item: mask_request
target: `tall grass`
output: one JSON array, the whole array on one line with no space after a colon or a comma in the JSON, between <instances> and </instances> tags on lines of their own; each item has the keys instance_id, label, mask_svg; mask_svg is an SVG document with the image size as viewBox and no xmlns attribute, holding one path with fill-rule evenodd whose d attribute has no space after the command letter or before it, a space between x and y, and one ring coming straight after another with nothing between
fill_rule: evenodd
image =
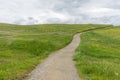
<instances>
[{"instance_id":1,"label":"tall grass","mask_svg":"<svg viewBox=\"0 0 120 80\"><path fill-rule=\"evenodd\" d=\"M83 80L120 80L120 35L120 27L116 27L112 28L100 30L91 31L87 33L82 34L81 39L81 44L77 50L76 49L76 54L74 58L74 59L76 62L76 66L78 70L78 72L80 76Z\"/></svg>"},{"instance_id":2,"label":"tall grass","mask_svg":"<svg viewBox=\"0 0 120 80\"><path fill-rule=\"evenodd\" d=\"M51 53L66 46L72 39L72 36L77 33L85 30L92 29L100 27L104 27L108 25L55 25L57 24L51 25L42 25L24 26L14 25L4 24L0 24L0 80L22 80L26 75L29 72L39 63L41 62Z\"/></svg>"}]
</instances>

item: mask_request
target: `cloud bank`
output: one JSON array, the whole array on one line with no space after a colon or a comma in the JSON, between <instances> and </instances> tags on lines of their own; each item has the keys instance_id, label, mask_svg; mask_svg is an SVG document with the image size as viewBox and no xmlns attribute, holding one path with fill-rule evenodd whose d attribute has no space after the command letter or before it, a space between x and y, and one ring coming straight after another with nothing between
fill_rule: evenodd
<instances>
[{"instance_id":1,"label":"cloud bank","mask_svg":"<svg viewBox=\"0 0 120 80\"><path fill-rule=\"evenodd\" d=\"M109 24L120 25L120 1L118 0L82 0L0 0L0 22L2 23L6 23L23 24L47 24L45 23L53 24L60 23L58 24L66 23L70 23L77 24L82 23L107 24L107 23Z\"/></svg>"}]
</instances>

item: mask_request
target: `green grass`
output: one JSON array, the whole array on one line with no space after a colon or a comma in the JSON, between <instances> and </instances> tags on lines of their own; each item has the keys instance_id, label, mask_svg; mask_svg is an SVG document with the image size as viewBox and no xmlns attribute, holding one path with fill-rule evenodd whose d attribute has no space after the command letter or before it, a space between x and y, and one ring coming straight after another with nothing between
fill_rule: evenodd
<instances>
[{"instance_id":1,"label":"green grass","mask_svg":"<svg viewBox=\"0 0 120 80\"><path fill-rule=\"evenodd\" d=\"M0 24L0 80L22 80L26 75L29 72L39 63L41 62L51 53L66 46L72 39L73 35L79 32L90 29L99 28L104 27L109 25L84 25L86 24L78 25L55 25L57 24L51 25L40 25L28 26L24 26L5 24Z\"/></svg>"},{"instance_id":2,"label":"green grass","mask_svg":"<svg viewBox=\"0 0 120 80\"><path fill-rule=\"evenodd\" d=\"M77 50L76 49L76 54L74 58L75 62L76 62L76 66L78 70L78 72L80 76L83 80L120 80L120 27L112 27L114 28L109 28L98 30L88 32L81 35L81 44Z\"/></svg>"}]
</instances>

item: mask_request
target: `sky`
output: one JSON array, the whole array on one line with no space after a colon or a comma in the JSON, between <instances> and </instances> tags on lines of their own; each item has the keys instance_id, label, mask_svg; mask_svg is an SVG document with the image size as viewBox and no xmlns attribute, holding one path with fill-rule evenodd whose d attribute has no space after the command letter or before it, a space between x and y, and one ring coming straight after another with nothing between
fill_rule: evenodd
<instances>
[{"instance_id":1,"label":"sky","mask_svg":"<svg viewBox=\"0 0 120 80\"><path fill-rule=\"evenodd\" d=\"M4 23L21 24L25 25L38 24L107 24L120 25L120 0L0 0L0 23Z\"/></svg>"}]
</instances>

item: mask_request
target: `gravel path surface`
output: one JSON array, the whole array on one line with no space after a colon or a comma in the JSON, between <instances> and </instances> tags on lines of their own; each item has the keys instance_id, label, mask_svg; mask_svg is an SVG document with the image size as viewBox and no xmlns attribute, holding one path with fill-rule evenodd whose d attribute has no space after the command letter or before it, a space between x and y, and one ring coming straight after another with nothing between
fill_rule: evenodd
<instances>
[{"instance_id":1,"label":"gravel path surface","mask_svg":"<svg viewBox=\"0 0 120 80\"><path fill-rule=\"evenodd\" d=\"M79 46L80 42L80 34L76 34L73 38L72 42L69 45L62 49L58 51L57 51L48 57L44 62L37 66L35 70L34 70L29 74L29 78L26 80L80 80L79 75L78 77L77 71L74 65L73 58L74 52L75 54L75 49Z\"/></svg>"}]
</instances>

